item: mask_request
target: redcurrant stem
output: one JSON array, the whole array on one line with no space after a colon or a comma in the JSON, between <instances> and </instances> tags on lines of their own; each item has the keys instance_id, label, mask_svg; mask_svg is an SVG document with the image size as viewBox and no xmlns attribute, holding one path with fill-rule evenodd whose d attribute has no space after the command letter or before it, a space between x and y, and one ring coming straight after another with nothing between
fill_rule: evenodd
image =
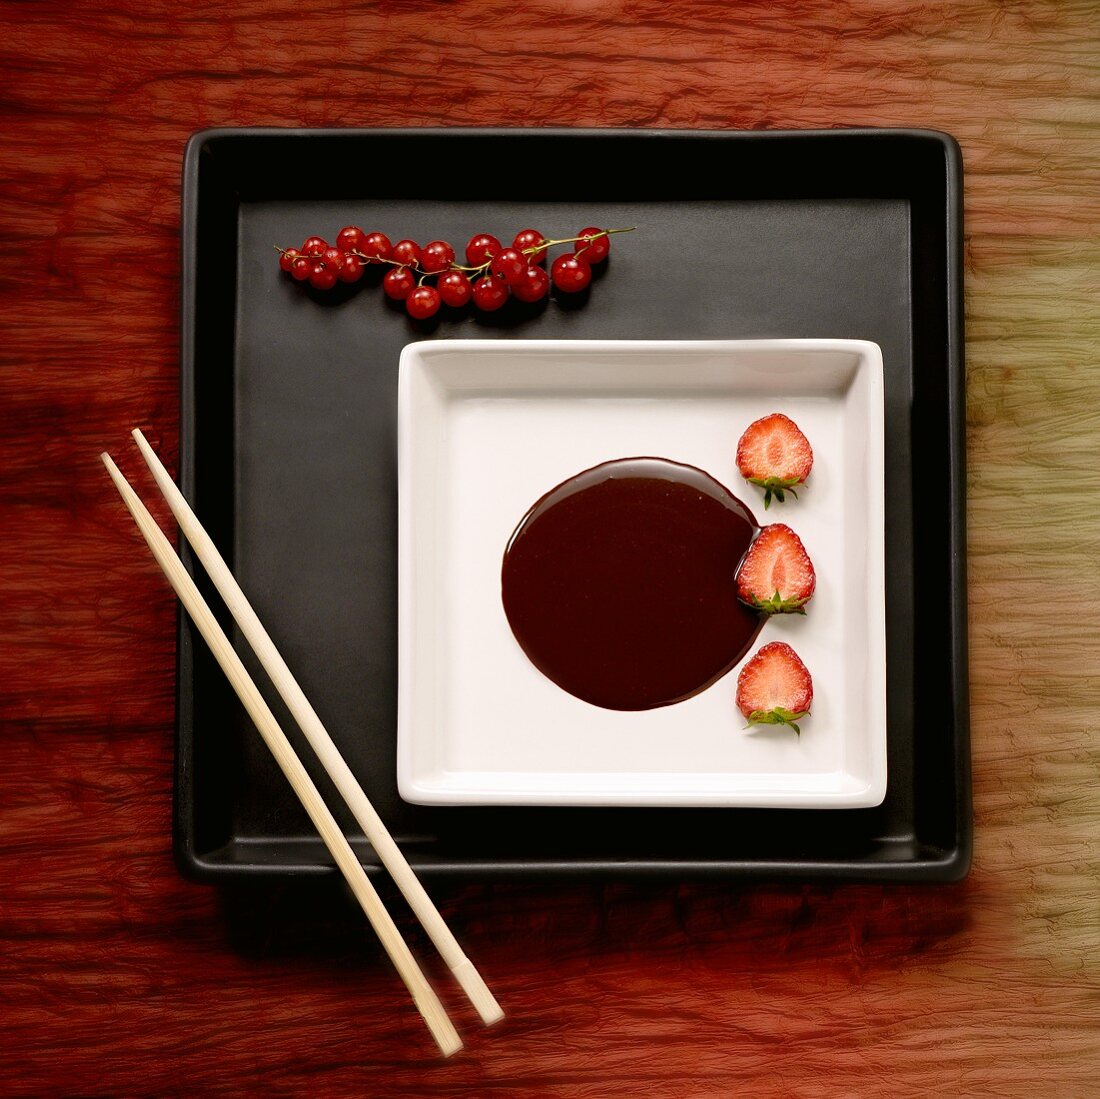
<instances>
[{"instance_id":1,"label":"redcurrant stem","mask_svg":"<svg viewBox=\"0 0 1100 1099\"><path fill-rule=\"evenodd\" d=\"M600 233L589 236L547 240L543 240L539 245L524 252L536 252L543 248L582 241L586 242L586 247L598 237L618 233L635 231L637 227L604 229Z\"/></svg>"},{"instance_id":2,"label":"redcurrant stem","mask_svg":"<svg viewBox=\"0 0 1100 1099\"><path fill-rule=\"evenodd\" d=\"M370 256L358 251L354 250L350 253L369 263L377 262L391 264L389 265L408 268L410 271L421 272L422 269L414 263L410 264L395 260L391 258L376 256Z\"/></svg>"}]
</instances>

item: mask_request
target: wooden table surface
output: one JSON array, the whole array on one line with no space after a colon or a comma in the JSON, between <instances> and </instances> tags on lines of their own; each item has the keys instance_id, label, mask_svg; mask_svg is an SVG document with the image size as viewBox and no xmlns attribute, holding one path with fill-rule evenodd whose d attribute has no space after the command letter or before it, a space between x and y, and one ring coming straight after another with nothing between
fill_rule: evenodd
<instances>
[{"instance_id":1,"label":"wooden table surface","mask_svg":"<svg viewBox=\"0 0 1100 1099\"><path fill-rule=\"evenodd\" d=\"M1088 2L692 3L686 0L389 1L375 5L270 0L224 4L0 2L3 288L0 428L0 1095L38 1096L255 1094L468 1095L1060 1095L1100 1095L1100 644L1100 471L1100 323L1100 5ZM170 853L174 601L135 545L95 456L140 422L160 425L164 450L174 459L177 417L179 171L184 140L199 127L252 124L312 126L496 124L711 128L927 126L954 133L965 155L970 615L976 852L971 877L950 887L473 884L436 893L510 1014L505 1025L482 1032L461 1016L468 1048L442 1063L362 921L334 889L220 892L180 879Z\"/></svg>"}]
</instances>

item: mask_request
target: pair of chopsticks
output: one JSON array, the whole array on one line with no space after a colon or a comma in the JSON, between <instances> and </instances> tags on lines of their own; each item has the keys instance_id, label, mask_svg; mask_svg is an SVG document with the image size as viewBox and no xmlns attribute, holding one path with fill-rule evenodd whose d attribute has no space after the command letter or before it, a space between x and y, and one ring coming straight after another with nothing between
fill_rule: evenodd
<instances>
[{"instance_id":1,"label":"pair of chopsticks","mask_svg":"<svg viewBox=\"0 0 1100 1099\"><path fill-rule=\"evenodd\" d=\"M253 610L226 563L140 430L131 433L180 527L282 699L381 860L485 1024L493 1024L504 1015L478 971L467 958L362 789ZM158 525L106 451L100 456L157 562L217 660L318 831L379 938L443 1054L449 1056L462 1047L461 1039L324 801L199 590Z\"/></svg>"}]
</instances>

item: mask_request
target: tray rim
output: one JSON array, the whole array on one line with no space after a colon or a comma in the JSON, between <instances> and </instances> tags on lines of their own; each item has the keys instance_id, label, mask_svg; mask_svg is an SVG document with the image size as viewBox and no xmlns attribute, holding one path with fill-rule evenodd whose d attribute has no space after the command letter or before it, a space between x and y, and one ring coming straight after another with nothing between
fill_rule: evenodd
<instances>
[{"instance_id":1,"label":"tray rim","mask_svg":"<svg viewBox=\"0 0 1100 1099\"><path fill-rule=\"evenodd\" d=\"M767 130L565 127L377 127L323 128L257 126L205 128L187 140L183 158L181 201L180 393L178 481L186 498L195 498L195 328L200 158L211 143L221 140L333 138L438 138L569 137L646 140L691 139L756 143L799 142L808 145L857 139L909 139L937 144L944 158L945 211L946 403L948 434L949 518L947 548L951 565L948 603L955 795L955 845L916 859L867 861L781 860L652 860L642 863L629 858L546 860L533 865L508 858L484 863L468 859L441 864L410 857L416 872L433 876L659 876L864 881L947 882L961 880L970 870L973 846L966 582L965 445L965 353L962 291L963 169L960 145L949 133L925 127L867 127ZM291 866L228 862L196 849L192 741L186 734L193 722L192 668L192 636L184 613L177 607L175 762L173 806L173 852L179 871L193 880L216 883L259 877L330 876L337 872L331 865L308 863ZM196 569L189 549L181 539L181 557L192 575ZM367 873L379 873L382 868L367 862Z\"/></svg>"}]
</instances>

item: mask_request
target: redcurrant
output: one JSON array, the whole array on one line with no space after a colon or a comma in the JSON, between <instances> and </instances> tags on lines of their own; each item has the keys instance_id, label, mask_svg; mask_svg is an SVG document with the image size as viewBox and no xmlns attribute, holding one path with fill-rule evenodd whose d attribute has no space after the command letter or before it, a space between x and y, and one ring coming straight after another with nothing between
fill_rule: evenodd
<instances>
[{"instance_id":1,"label":"redcurrant","mask_svg":"<svg viewBox=\"0 0 1100 1099\"><path fill-rule=\"evenodd\" d=\"M504 305L509 295L508 286L504 280L491 276L486 276L475 282L472 288L472 298L476 307L487 312L495 311Z\"/></svg>"},{"instance_id":2,"label":"redcurrant","mask_svg":"<svg viewBox=\"0 0 1100 1099\"><path fill-rule=\"evenodd\" d=\"M435 273L445 270L451 266L455 259L455 251L449 243L441 240L433 240L422 249L420 263L422 270L428 273Z\"/></svg>"},{"instance_id":3,"label":"redcurrant","mask_svg":"<svg viewBox=\"0 0 1100 1099\"><path fill-rule=\"evenodd\" d=\"M357 251L361 249L361 244L365 235L363 230L356 226L346 226L339 231L336 240L336 247L343 252Z\"/></svg>"},{"instance_id":4,"label":"redcurrant","mask_svg":"<svg viewBox=\"0 0 1100 1099\"><path fill-rule=\"evenodd\" d=\"M285 272L290 272L296 259L298 259L300 254L297 249L289 248L281 252L280 259L280 268Z\"/></svg>"},{"instance_id":5,"label":"redcurrant","mask_svg":"<svg viewBox=\"0 0 1100 1099\"><path fill-rule=\"evenodd\" d=\"M501 242L495 237L490 234L481 233L471 238L466 247L466 256L467 264L471 266L480 266L501 250Z\"/></svg>"},{"instance_id":6,"label":"redcurrant","mask_svg":"<svg viewBox=\"0 0 1100 1099\"><path fill-rule=\"evenodd\" d=\"M526 254L526 262L532 265L542 262L546 258L547 251L544 246L536 252L528 254L527 250L539 246L545 238L541 233L533 229L525 229L518 233L513 242L513 246L516 250Z\"/></svg>"},{"instance_id":7,"label":"redcurrant","mask_svg":"<svg viewBox=\"0 0 1100 1099\"><path fill-rule=\"evenodd\" d=\"M582 261L575 254L570 253L561 255L552 263L552 278L555 286L564 292L577 292L589 285L592 275L590 266Z\"/></svg>"},{"instance_id":8,"label":"redcurrant","mask_svg":"<svg viewBox=\"0 0 1100 1099\"><path fill-rule=\"evenodd\" d=\"M591 265L599 263L608 257L610 246L610 238L607 233L596 227L585 227L577 235L581 240L576 243L576 254Z\"/></svg>"},{"instance_id":9,"label":"redcurrant","mask_svg":"<svg viewBox=\"0 0 1100 1099\"><path fill-rule=\"evenodd\" d=\"M403 239L394 244L391 251L391 258L398 263L411 266L416 266L420 262L421 253L418 245L413 240Z\"/></svg>"},{"instance_id":10,"label":"redcurrant","mask_svg":"<svg viewBox=\"0 0 1100 1099\"><path fill-rule=\"evenodd\" d=\"M330 247L323 252L322 257L325 266L338 273L343 265L344 259L344 254L338 248Z\"/></svg>"},{"instance_id":11,"label":"redcurrant","mask_svg":"<svg viewBox=\"0 0 1100 1099\"><path fill-rule=\"evenodd\" d=\"M313 261L304 256L299 255L294 261L291 267L291 273L293 278L298 281L304 281L310 278L314 266Z\"/></svg>"},{"instance_id":12,"label":"redcurrant","mask_svg":"<svg viewBox=\"0 0 1100 1099\"><path fill-rule=\"evenodd\" d=\"M472 289L470 281L466 274L460 271L450 271L440 277L437 283L437 289L443 302L447 305L453 307L463 307L471 300Z\"/></svg>"},{"instance_id":13,"label":"redcurrant","mask_svg":"<svg viewBox=\"0 0 1100 1099\"><path fill-rule=\"evenodd\" d=\"M511 284L512 291L517 298L524 302L537 302L547 295L550 287L550 277L543 268L532 264L525 269L520 278Z\"/></svg>"},{"instance_id":14,"label":"redcurrant","mask_svg":"<svg viewBox=\"0 0 1100 1099\"><path fill-rule=\"evenodd\" d=\"M335 269L329 267L322 263L315 263L309 277L310 284L315 288L321 290L327 290L332 288L335 284L337 280L337 273Z\"/></svg>"},{"instance_id":15,"label":"redcurrant","mask_svg":"<svg viewBox=\"0 0 1100 1099\"><path fill-rule=\"evenodd\" d=\"M500 251L493 256L490 263L490 270L492 274L512 284L522 276L528 264L520 252L513 248L507 248Z\"/></svg>"},{"instance_id":16,"label":"redcurrant","mask_svg":"<svg viewBox=\"0 0 1100 1099\"><path fill-rule=\"evenodd\" d=\"M380 232L372 232L363 237L358 250L372 262L376 263L390 258L392 250L391 242L385 234Z\"/></svg>"},{"instance_id":17,"label":"redcurrant","mask_svg":"<svg viewBox=\"0 0 1100 1099\"><path fill-rule=\"evenodd\" d=\"M355 283L362 277L365 269L363 260L357 255L349 254L344 257L343 263L338 272L339 280L346 283Z\"/></svg>"},{"instance_id":18,"label":"redcurrant","mask_svg":"<svg viewBox=\"0 0 1100 1099\"><path fill-rule=\"evenodd\" d=\"M415 287L415 279L412 273L405 267L395 267L386 273L382 281L383 289L387 296L395 300L405 300Z\"/></svg>"},{"instance_id":19,"label":"redcurrant","mask_svg":"<svg viewBox=\"0 0 1100 1099\"><path fill-rule=\"evenodd\" d=\"M318 236L311 236L305 240L300 251L303 255L311 257L319 257L328 246L326 241Z\"/></svg>"},{"instance_id":20,"label":"redcurrant","mask_svg":"<svg viewBox=\"0 0 1100 1099\"><path fill-rule=\"evenodd\" d=\"M439 311L441 300L441 294L435 288L428 286L420 286L413 290L406 300L406 308L410 316L418 320L423 320L429 318Z\"/></svg>"}]
</instances>

